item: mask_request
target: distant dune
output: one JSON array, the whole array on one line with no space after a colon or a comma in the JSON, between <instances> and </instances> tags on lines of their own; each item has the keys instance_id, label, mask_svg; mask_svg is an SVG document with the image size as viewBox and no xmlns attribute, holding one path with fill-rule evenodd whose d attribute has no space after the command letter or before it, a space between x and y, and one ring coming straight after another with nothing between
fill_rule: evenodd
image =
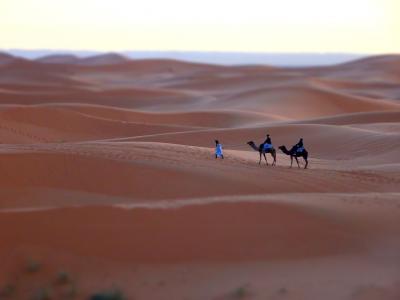
<instances>
[{"instance_id":1,"label":"distant dune","mask_svg":"<svg viewBox=\"0 0 400 300\"><path fill-rule=\"evenodd\" d=\"M114 53L107 53L109 54L105 54L84 58L79 61L78 64L87 65L104 65L117 64L121 64L128 61L128 58L125 57L121 55Z\"/></svg>"},{"instance_id":2,"label":"distant dune","mask_svg":"<svg viewBox=\"0 0 400 300\"><path fill-rule=\"evenodd\" d=\"M6 53L1 53L0 51L0 65L7 64L11 62L15 59L15 57Z\"/></svg>"},{"instance_id":3,"label":"distant dune","mask_svg":"<svg viewBox=\"0 0 400 300\"><path fill-rule=\"evenodd\" d=\"M12 55L4 52L0 52L0 66L5 65L19 61L24 61L25 59L18 57Z\"/></svg>"},{"instance_id":4,"label":"distant dune","mask_svg":"<svg viewBox=\"0 0 400 300\"><path fill-rule=\"evenodd\" d=\"M368 69L375 68L384 71L387 69L393 69L397 67L397 70L400 66L400 56L396 54L392 54L394 55L388 55L372 56L345 63L342 65L345 66L350 67L357 66L363 69Z\"/></svg>"},{"instance_id":5,"label":"distant dune","mask_svg":"<svg viewBox=\"0 0 400 300\"><path fill-rule=\"evenodd\" d=\"M74 55L51 55L45 56L35 59L35 61L43 63L56 64L63 64L84 65L88 66L105 65L120 64L128 62L129 60L128 58L118 54L114 53L108 53L106 54L97 55L83 58L80 58Z\"/></svg>"},{"instance_id":6,"label":"distant dune","mask_svg":"<svg viewBox=\"0 0 400 300\"><path fill-rule=\"evenodd\" d=\"M396 300L400 298L398 262L400 258L400 76L399 55L371 57L334 66L293 68L259 65L228 66L178 61L173 59L130 59L119 54L108 53L85 58L66 54L49 55L31 61L0 53L0 262L0 299L5 295L11 299L36 299L45 289L55 299L88 299L92 292L118 288L130 299L169 299L218 300L253 299ZM272 156L267 154L268 166L246 142L253 141L258 147L265 139L269 133L277 153L277 166L271 166ZM309 154L309 169L300 156L299 166L277 147L284 145L290 149L301 137ZM225 159L214 159L215 139L222 141Z\"/></svg>"},{"instance_id":7,"label":"distant dune","mask_svg":"<svg viewBox=\"0 0 400 300\"><path fill-rule=\"evenodd\" d=\"M226 52L183 51L124 51L121 54L132 59L167 59L210 64L235 65L270 65L287 67L290 66L317 66L330 65L347 62L367 56L366 55L346 53L272 53ZM98 55L102 55L103 53L96 51L53 50L33 50L11 49L8 52L14 55L23 57L29 59L36 59L45 56L60 55L58 54L74 55L80 57L86 57Z\"/></svg>"},{"instance_id":8,"label":"distant dune","mask_svg":"<svg viewBox=\"0 0 400 300\"><path fill-rule=\"evenodd\" d=\"M75 64L79 62L80 60L77 56L73 55L47 55L49 56L44 56L37 59L35 60L42 63L64 64Z\"/></svg>"}]
</instances>

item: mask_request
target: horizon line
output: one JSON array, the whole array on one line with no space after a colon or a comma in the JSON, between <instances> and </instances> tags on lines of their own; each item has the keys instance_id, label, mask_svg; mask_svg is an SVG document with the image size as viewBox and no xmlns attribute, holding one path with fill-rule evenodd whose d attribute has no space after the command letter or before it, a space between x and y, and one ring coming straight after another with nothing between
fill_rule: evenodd
<instances>
[{"instance_id":1,"label":"horizon line","mask_svg":"<svg viewBox=\"0 0 400 300\"><path fill-rule=\"evenodd\" d=\"M313 54L317 55L334 54L338 55L342 54L349 55L366 55L370 56L383 55L392 55L400 54L400 52L357 52L335 51L253 51L223 50L190 50L168 49L163 50L157 49L130 49L118 50L92 49L78 48L74 49L62 48L14 48L0 47L0 52L17 51L49 51L60 52L64 51L71 52L90 52L113 53L136 52L166 52L189 53L229 53L252 54Z\"/></svg>"}]
</instances>

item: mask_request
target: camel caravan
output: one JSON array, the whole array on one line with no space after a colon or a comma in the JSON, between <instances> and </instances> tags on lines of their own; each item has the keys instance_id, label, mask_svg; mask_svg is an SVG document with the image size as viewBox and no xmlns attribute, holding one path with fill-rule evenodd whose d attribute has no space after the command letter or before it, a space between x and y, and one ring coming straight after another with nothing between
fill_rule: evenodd
<instances>
[{"instance_id":1,"label":"camel caravan","mask_svg":"<svg viewBox=\"0 0 400 300\"><path fill-rule=\"evenodd\" d=\"M269 165L267 159L266 154L270 153L273 159L272 166L276 166L276 149L273 147L271 138L269 134L267 134L267 138L263 143L258 146L252 141L246 142L250 147L259 153L259 163L260 165L263 157L264 157L266 164ZM295 159L299 169L300 165L297 157L302 157L305 162L304 170L308 167L308 153L304 146L303 142L303 138L301 138L298 143L293 146L289 151L284 144L278 148L285 154L291 157L291 162L290 169L293 165L293 159ZM220 158L224 159L222 145L218 140L215 140L216 145L215 152L215 159Z\"/></svg>"}]
</instances>

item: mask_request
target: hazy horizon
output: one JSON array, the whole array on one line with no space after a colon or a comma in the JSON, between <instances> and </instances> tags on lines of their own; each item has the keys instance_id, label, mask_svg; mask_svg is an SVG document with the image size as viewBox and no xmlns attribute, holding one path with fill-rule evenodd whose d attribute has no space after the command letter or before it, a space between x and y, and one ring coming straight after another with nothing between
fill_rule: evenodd
<instances>
[{"instance_id":1,"label":"hazy horizon","mask_svg":"<svg viewBox=\"0 0 400 300\"><path fill-rule=\"evenodd\" d=\"M109 53L117 53L125 56L131 59L173 59L191 62L231 65L260 64L278 66L318 66L342 63L369 56L364 54L354 53L303 53L251 52L219 51L151 51L153 50L145 51L132 50L124 51L112 51L78 50L62 50L40 49L0 49L0 52L4 52L9 53L15 56L30 59L36 59L51 55L73 55L84 58L85 57Z\"/></svg>"}]
</instances>

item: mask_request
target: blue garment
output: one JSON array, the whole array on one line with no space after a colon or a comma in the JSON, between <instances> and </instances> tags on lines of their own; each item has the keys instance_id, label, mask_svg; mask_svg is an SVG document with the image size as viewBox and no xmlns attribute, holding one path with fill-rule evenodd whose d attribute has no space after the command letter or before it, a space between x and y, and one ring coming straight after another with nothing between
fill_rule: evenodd
<instances>
[{"instance_id":1,"label":"blue garment","mask_svg":"<svg viewBox=\"0 0 400 300\"><path fill-rule=\"evenodd\" d=\"M215 151L215 155L218 157L222 157L223 155L222 145L221 144L217 144L216 147Z\"/></svg>"},{"instance_id":2,"label":"blue garment","mask_svg":"<svg viewBox=\"0 0 400 300\"><path fill-rule=\"evenodd\" d=\"M297 150L297 152L303 152L305 150L304 147L298 147Z\"/></svg>"},{"instance_id":3,"label":"blue garment","mask_svg":"<svg viewBox=\"0 0 400 300\"><path fill-rule=\"evenodd\" d=\"M264 146L264 150L269 150L273 148L272 144L265 143Z\"/></svg>"}]
</instances>

